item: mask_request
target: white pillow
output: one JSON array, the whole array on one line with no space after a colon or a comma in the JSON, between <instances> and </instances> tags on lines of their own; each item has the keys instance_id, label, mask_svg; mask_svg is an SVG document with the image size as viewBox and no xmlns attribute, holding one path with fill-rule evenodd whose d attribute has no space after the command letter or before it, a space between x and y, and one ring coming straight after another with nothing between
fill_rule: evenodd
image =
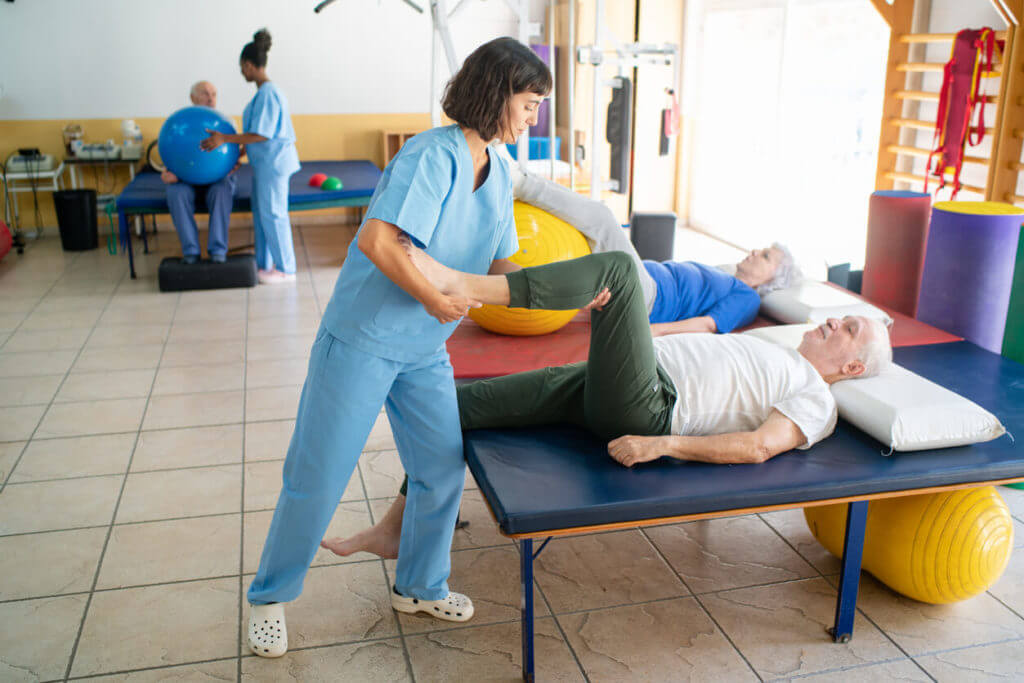
<instances>
[{"instance_id":1,"label":"white pillow","mask_svg":"<svg viewBox=\"0 0 1024 683\"><path fill-rule=\"evenodd\" d=\"M839 318L849 315L854 315L883 320L888 326L892 321L891 317L882 310L848 293L824 283L811 280L805 280L787 288L774 291L762 297L761 312L782 323L796 323L811 322L819 324L832 317Z\"/></svg>"},{"instance_id":2,"label":"white pillow","mask_svg":"<svg viewBox=\"0 0 1024 683\"><path fill-rule=\"evenodd\" d=\"M975 403L900 366L894 364L878 375L870 378L846 380L830 385L840 416L895 451L911 451L959 446L991 440L1005 434L1005 429L996 417ZM796 348L805 332L816 326L805 324L757 328L746 333L787 347Z\"/></svg>"}]
</instances>

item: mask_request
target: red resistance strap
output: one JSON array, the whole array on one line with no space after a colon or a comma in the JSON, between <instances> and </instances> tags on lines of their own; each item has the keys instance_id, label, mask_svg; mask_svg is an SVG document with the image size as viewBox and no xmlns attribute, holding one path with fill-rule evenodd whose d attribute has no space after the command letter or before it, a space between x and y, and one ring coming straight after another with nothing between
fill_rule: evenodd
<instances>
[{"instance_id":1,"label":"red resistance strap","mask_svg":"<svg viewBox=\"0 0 1024 683\"><path fill-rule=\"evenodd\" d=\"M985 96L981 91L981 78L993 70L996 47L1002 52L1004 41L996 41L992 28L962 30L955 37L951 58L944 67L944 77L940 95L932 150L927 160L924 191L928 192L928 175L932 174L939 178L939 191L945 186L945 171L952 168L954 173L952 199L956 197L961 187L960 178L965 147L968 142L973 146L980 144L984 137L985 126L984 119ZM973 135L969 134L976 106L978 110L978 123Z\"/></svg>"}]
</instances>

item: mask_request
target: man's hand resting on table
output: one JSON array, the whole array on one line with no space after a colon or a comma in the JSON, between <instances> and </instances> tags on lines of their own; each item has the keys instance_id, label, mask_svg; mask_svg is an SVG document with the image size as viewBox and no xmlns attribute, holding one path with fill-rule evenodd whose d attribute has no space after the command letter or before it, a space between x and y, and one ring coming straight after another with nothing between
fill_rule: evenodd
<instances>
[{"instance_id":1,"label":"man's hand resting on table","mask_svg":"<svg viewBox=\"0 0 1024 683\"><path fill-rule=\"evenodd\" d=\"M175 174L168 170L164 170L160 176L161 180L166 184L173 184L178 182L179 180Z\"/></svg>"}]
</instances>

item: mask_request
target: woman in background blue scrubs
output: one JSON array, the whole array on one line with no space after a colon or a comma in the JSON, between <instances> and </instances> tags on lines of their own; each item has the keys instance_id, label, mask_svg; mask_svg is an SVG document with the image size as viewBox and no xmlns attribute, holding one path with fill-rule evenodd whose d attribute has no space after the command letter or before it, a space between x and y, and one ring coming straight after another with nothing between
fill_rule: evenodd
<instances>
[{"instance_id":1,"label":"woman in background blue scrubs","mask_svg":"<svg viewBox=\"0 0 1024 683\"><path fill-rule=\"evenodd\" d=\"M276 658L288 650L283 603L298 598L308 569L383 405L386 410L400 457L409 478L406 512L391 594L392 608L405 613L423 612L448 621L467 621L474 613L469 597L449 591L450 550L465 474L453 372L444 343L474 301L437 290L412 264L400 240L409 239L445 265L479 274L509 272L518 268L507 259L519 250L512 217L512 194L508 165L487 147L493 139L511 143L536 120L538 107L552 85L547 66L525 46L507 37L486 43L471 54L447 86L442 109L457 124L433 129L409 139L384 171L368 207L364 223L351 244L313 346L295 426L284 467L283 484L256 576L249 588L248 645L256 655Z\"/></svg>"},{"instance_id":2,"label":"woman in background blue scrubs","mask_svg":"<svg viewBox=\"0 0 1024 683\"><path fill-rule=\"evenodd\" d=\"M257 93L244 109L242 121L243 134L229 135L211 131L211 136L202 142L202 149L211 150L225 143L244 144L252 168L253 180L251 203L254 222L255 248L259 282L273 284L295 281L296 265L288 209L288 193L289 177L300 169L288 104L283 94L269 79L266 72L267 54L271 44L271 36L265 28L254 34L253 41L245 45L240 56L240 69L246 81L257 84Z\"/></svg>"}]
</instances>

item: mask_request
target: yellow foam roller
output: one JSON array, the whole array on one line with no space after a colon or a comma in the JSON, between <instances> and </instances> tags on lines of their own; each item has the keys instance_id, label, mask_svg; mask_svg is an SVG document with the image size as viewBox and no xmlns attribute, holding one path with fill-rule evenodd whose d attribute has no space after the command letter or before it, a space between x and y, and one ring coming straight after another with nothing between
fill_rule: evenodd
<instances>
[{"instance_id":1,"label":"yellow foam roller","mask_svg":"<svg viewBox=\"0 0 1024 683\"><path fill-rule=\"evenodd\" d=\"M580 257L591 253L589 246L582 234L566 222L534 206L518 201L514 203L514 217L520 250L509 259L522 267L536 266ZM577 310L560 311L514 308L504 306L486 305L469 311L470 318L489 331L506 335L525 336L548 334L561 328L576 315Z\"/></svg>"},{"instance_id":2,"label":"yellow foam roller","mask_svg":"<svg viewBox=\"0 0 1024 683\"><path fill-rule=\"evenodd\" d=\"M869 503L862 567L894 591L925 603L944 604L961 601L984 591L998 580L1007 565L1013 545L1013 521L1007 506L993 486L877 500ZM806 521L814 537L835 556L841 557L845 530L847 504L804 508Z\"/></svg>"}]
</instances>

